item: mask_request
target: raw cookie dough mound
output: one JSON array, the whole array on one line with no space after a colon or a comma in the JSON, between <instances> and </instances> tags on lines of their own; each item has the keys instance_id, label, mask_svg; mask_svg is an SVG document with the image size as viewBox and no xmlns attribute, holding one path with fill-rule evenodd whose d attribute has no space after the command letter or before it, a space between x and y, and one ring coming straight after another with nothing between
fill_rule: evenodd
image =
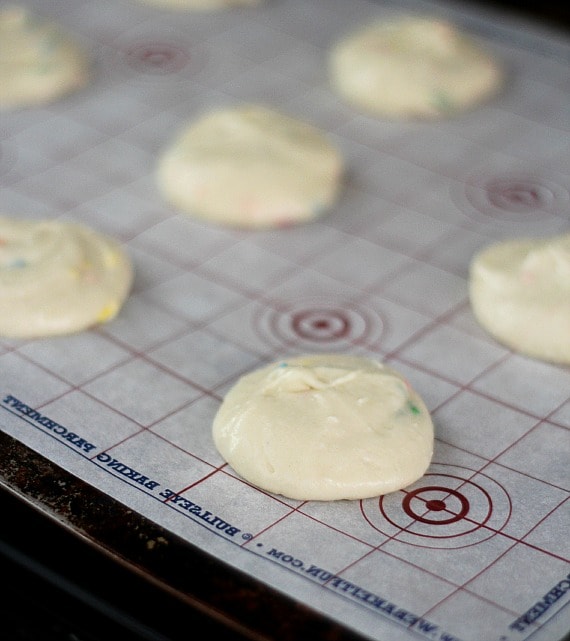
<instances>
[{"instance_id":1,"label":"raw cookie dough mound","mask_svg":"<svg viewBox=\"0 0 570 641\"><path fill-rule=\"evenodd\" d=\"M372 114L397 119L436 119L450 116L473 107L495 93L503 83L503 73L497 62L468 36L448 22L422 17L405 16L366 26L338 42L329 52L329 73L332 86L348 102Z\"/></svg>"},{"instance_id":2,"label":"raw cookie dough mound","mask_svg":"<svg viewBox=\"0 0 570 641\"><path fill-rule=\"evenodd\" d=\"M266 0L138 0L142 3L159 7L180 10L203 11L215 11L239 7L254 7L262 4Z\"/></svg>"},{"instance_id":3,"label":"raw cookie dough mound","mask_svg":"<svg viewBox=\"0 0 570 641\"><path fill-rule=\"evenodd\" d=\"M309 221L322 214L336 200L342 169L341 155L317 128L263 106L247 105L238 107L215 110L204 115L184 130L161 156L157 170L159 188L167 201L181 211L214 223L243 228L269 228Z\"/></svg>"},{"instance_id":4,"label":"raw cookie dough mound","mask_svg":"<svg viewBox=\"0 0 570 641\"><path fill-rule=\"evenodd\" d=\"M242 377L226 396L213 422L213 440L221 455L244 479L265 490L299 500L361 499L385 494L408 486L424 474L432 459L434 432L431 417L424 403L399 373L372 359L351 356L322 354L301 356L274 363Z\"/></svg>"},{"instance_id":5,"label":"raw cookie dough mound","mask_svg":"<svg viewBox=\"0 0 570 641\"><path fill-rule=\"evenodd\" d=\"M516 351L529 356L550 362L570 364L570 233L543 239L521 238L496 243L475 254L471 262L469 287L471 305L474 314L481 326L500 342Z\"/></svg>"},{"instance_id":6,"label":"raw cookie dough mound","mask_svg":"<svg viewBox=\"0 0 570 641\"><path fill-rule=\"evenodd\" d=\"M79 46L56 24L32 14L25 8L12 5L0 9L0 108L5 110L48 103L65 94L83 87L88 81L88 64L86 56Z\"/></svg>"},{"instance_id":7,"label":"raw cookie dough mound","mask_svg":"<svg viewBox=\"0 0 570 641\"><path fill-rule=\"evenodd\" d=\"M130 290L133 272L129 258L115 241L77 224L53 221L20 221L13 218L0 217L0 336L20 338L30 338L73 333L110 320L117 314Z\"/></svg>"}]
</instances>

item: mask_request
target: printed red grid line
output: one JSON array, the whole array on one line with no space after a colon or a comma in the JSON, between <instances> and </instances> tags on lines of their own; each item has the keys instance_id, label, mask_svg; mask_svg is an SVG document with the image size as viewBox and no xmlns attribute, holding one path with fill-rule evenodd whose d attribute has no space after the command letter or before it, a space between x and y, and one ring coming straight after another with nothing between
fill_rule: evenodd
<instances>
[{"instance_id":1,"label":"printed red grid line","mask_svg":"<svg viewBox=\"0 0 570 641\"><path fill-rule=\"evenodd\" d=\"M491 564L477 572L474 577L462 584L454 582L449 579L416 564L402 557L383 549L388 542L394 539L397 535L388 536L386 541L376 546L372 545L356 536L338 529L302 511L303 506L308 502L302 502L299 506L290 508L290 512L277 519L258 532L249 540L241 545L247 547L258 538L272 529L275 525L286 520L294 513L298 513L322 526L336 531L370 548L368 552L355 559L351 563L335 573L335 576L342 576L349 569L366 560L366 558L375 552L380 552L396 559L400 562L413 568L423 574L430 575L443 581L454 588L450 594L420 615L426 617L442 603L449 599L460 590L470 593L474 597L493 606L515 618L519 616L520 612L510 609L499 603L469 590L466 586L491 567L494 563L498 561L517 544L523 544L545 553L555 558L559 557L531 544L527 543L520 538L510 536L498 531L495 532L513 541L513 545L500 554ZM548 515L534 525L533 530L548 517ZM325 581L321 587L326 590L328 581ZM549 512L554 512L558 505Z\"/></svg>"},{"instance_id":2,"label":"printed red grid line","mask_svg":"<svg viewBox=\"0 0 570 641\"><path fill-rule=\"evenodd\" d=\"M114 341L132 354L131 358L135 358L139 357L151 363L155 366L180 379L198 389L201 389L201 386L195 382L180 376L179 373L162 365L157 361L145 354L134 350L129 346L115 338L111 336L105 336L110 340ZM399 351L405 346L410 343L421 339L421 335L427 331L433 326L444 321L445 319L454 314L456 310L452 310L446 314L441 318L435 320L432 324L428 325L397 349L387 355L386 360L402 360L399 356ZM457 395L463 390L468 389L482 396L487 396L470 387L473 382L498 365L498 363L494 363L483 371L466 385L452 379L446 379L451 383L458 387ZM124 364L125 361L121 361L109 370L98 374L93 378L97 378ZM40 363L34 363L41 368L59 378L56 372L52 372L44 365ZM203 323L194 324L194 329L202 327L207 328L211 319ZM168 343L184 333L184 330L162 342ZM233 286L232 282L227 282L223 279L219 279L218 282L227 286ZM245 289L240 289L241 293L250 297L252 293ZM437 374L426 369L424 370L433 375L440 376ZM513 407L506 403L499 401L507 407ZM165 308L164 308L164 312L175 313ZM275 354L276 357L281 356L276 349ZM201 390L205 393L213 393L209 390ZM82 384L85 385L94 379L90 379ZM82 386L71 388L74 389L81 389ZM550 414L552 414L559 408L555 408ZM260 298L254 296L254 299L261 300ZM453 398L453 397L444 402L444 404ZM412 364L417 367L417 362ZM524 413L531 414L523 410ZM406 362L404 358L402 362ZM307 261L308 265L311 262ZM423 368L420 364L420 369ZM509 358L508 355L504 357ZM297 269L295 267L291 269ZM358 298L364 298L363 296ZM515 407L514 409L520 409Z\"/></svg>"},{"instance_id":3,"label":"printed red grid line","mask_svg":"<svg viewBox=\"0 0 570 641\"><path fill-rule=\"evenodd\" d=\"M426 617L444 603L452 598L458 592L463 590L470 593L474 597L483 601L489 601L499 608L508 611L503 606L483 597L479 594L472 592L466 587L498 562L517 545L526 545L545 554L566 562L570 562L570 559L566 559L552 553L515 537L508 537L514 541L514 544L494 559L487 566L483 568L471 579L434 605L422 615ZM537 528L558 508L570 499L564 499L559 505L552 509L548 515L539 520L527 535ZM540 621L537 625L535 622L532 626L530 633L534 630L538 629L545 623ZM520 616L521 612L515 612L515 617ZM504 536L504 533L498 533Z\"/></svg>"},{"instance_id":4,"label":"printed red grid line","mask_svg":"<svg viewBox=\"0 0 570 641\"><path fill-rule=\"evenodd\" d=\"M397 352L397 349L394 355L395 357L397 353ZM464 388L469 388L467 386Z\"/></svg>"},{"instance_id":5,"label":"printed red grid line","mask_svg":"<svg viewBox=\"0 0 570 641\"><path fill-rule=\"evenodd\" d=\"M244 293L243 291L242 293ZM394 356L395 356L395 355L394 354Z\"/></svg>"}]
</instances>

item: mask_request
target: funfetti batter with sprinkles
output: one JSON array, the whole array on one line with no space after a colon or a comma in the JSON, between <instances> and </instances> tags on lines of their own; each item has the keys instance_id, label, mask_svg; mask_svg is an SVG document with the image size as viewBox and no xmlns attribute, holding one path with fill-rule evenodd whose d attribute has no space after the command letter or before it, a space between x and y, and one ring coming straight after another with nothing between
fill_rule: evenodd
<instances>
[{"instance_id":1,"label":"funfetti batter with sprinkles","mask_svg":"<svg viewBox=\"0 0 570 641\"><path fill-rule=\"evenodd\" d=\"M0 215L0 336L16 338L32 338L74 333L113 319L121 308L130 291L133 278L133 268L129 257L116 241L85 226L52 220L26 221Z\"/></svg>"},{"instance_id":2,"label":"funfetti batter with sprinkles","mask_svg":"<svg viewBox=\"0 0 570 641\"><path fill-rule=\"evenodd\" d=\"M376 116L406 120L430 120L450 117L479 105L496 93L504 82L504 71L493 55L466 33L451 23L440 19L405 15L368 24L336 42L329 51L329 73L331 85L336 92L356 108Z\"/></svg>"},{"instance_id":3,"label":"funfetti batter with sprinkles","mask_svg":"<svg viewBox=\"0 0 570 641\"><path fill-rule=\"evenodd\" d=\"M344 160L340 152L323 131L308 123L261 104L251 103L230 107L221 107L210 109L184 127L162 151L156 169L157 183L166 202L184 213L213 224L246 229L271 229L309 222L326 213L336 202L342 187Z\"/></svg>"},{"instance_id":4,"label":"funfetti batter with sprinkles","mask_svg":"<svg viewBox=\"0 0 570 641\"><path fill-rule=\"evenodd\" d=\"M90 77L88 57L82 49L61 26L29 11L24 7L16 5L8 5L0 9L0 109L9 110L47 103L86 85Z\"/></svg>"},{"instance_id":5,"label":"funfetti batter with sprinkles","mask_svg":"<svg viewBox=\"0 0 570 641\"><path fill-rule=\"evenodd\" d=\"M478 251L472 258L470 266L469 291L472 310L479 324L500 342L518 352L541 360L570 365L570 233L542 238L513 238L494 243Z\"/></svg>"},{"instance_id":6,"label":"funfetti batter with sprinkles","mask_svg":"<svg viewBox=\"0 0 570 641\"><path fill-rule=\"evenodd\" d=\"M433 456L434 427L427 407L405 378L393 369L373 359L342 354L313 354L278 361L243 376L226 395L215 417L212 430L214 442L220 453L238 474L251 483L265 490L299 500L363 499L386 494L406 487L424 475Z\"/></svg>"}]
</instances>

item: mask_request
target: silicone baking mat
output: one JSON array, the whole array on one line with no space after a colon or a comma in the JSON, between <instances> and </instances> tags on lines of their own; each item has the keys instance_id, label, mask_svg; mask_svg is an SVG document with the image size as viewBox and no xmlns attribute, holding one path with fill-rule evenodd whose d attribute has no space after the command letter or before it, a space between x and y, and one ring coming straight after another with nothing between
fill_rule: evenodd
<instances>
[{"instance_id":1,"label":"silicone baking mat","mask_svg":"<svg viewBox=\"0 0 570 641\"><path fill-rule=\"evenodd\" d=\"M133 258L136 274L132 293L116 320L80 334L49 339L0 341L0 425L4 431L91 485L218 558L370 638L385 641L416 639L478 641L558 640L570 626L569 501L570 369L523 357L494 342L475 322L467 298L468 264L475 251L500 238L557 234L570 230L569 44L565 36L502 15L438 3L322 0L269 0L259 8L204 14L163 11L132 0L26 2L37 13L55 19L79 38L93 60L92 82L85 89L50 105L2 114L1 212L28 219L44 217L78 221L117 238ZM211 421L226 391L244 372L289 355L324 351L375 356L403 372L427 402L437 430L433 463L423 478L403 491L364 501L300 502L260 491L237 477L216 452L210 434ZM322 128L343 153L348 170L338 204L319 220L303 226L260 232L231 230L200 223L175 211L160 198L153 177L158 154L182 126L211 107L259 101ZM501 95L465 115L435 123L390 122L361 115L331 93L326 76L326 51L336 39L373 18L411 11L453 19L496 55L508 72Z\"/></svg>"}]
</instances>

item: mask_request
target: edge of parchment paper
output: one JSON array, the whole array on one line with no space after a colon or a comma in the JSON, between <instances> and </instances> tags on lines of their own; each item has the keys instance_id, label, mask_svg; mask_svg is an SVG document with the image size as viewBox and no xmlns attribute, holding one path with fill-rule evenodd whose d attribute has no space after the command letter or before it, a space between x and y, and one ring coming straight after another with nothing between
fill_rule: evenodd
<instances>
[{"instance_id":1,"label":"edge of parchment paper","mask_svg":"<svg viewBox=\"0 0 570 641\"><path fill-rule=\"evenodd\" d=\"M124 612L134 623L165 628L164 639L187 638L191 630L208 625L220 638L233 641L248 640L274 640L291 641L306 637L318 641L363 641L363 637L208 554L79 479L0 430L0 508L2 512L2 540L28 538L33 542L33 554L59 574L66 567L63 583L76 587L75 598L83 589L91 602L113 607L113 599L122 600L129 590L137 592L128 601L133 602L133 612ZM165 636L178 630L181 637ZM23 524L21 514L31 521Z\"/></svg>"}]
</instances>

